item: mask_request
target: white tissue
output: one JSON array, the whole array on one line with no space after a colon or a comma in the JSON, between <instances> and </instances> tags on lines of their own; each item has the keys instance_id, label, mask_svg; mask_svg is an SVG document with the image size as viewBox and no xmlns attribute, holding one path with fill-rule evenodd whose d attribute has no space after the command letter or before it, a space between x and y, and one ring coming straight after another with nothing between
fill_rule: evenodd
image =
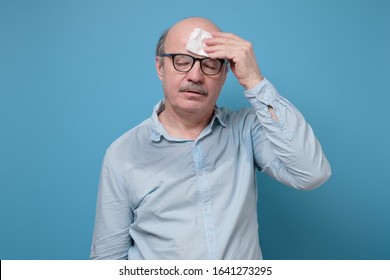
<instances>
[{"instance_id":1,"label":"white tissue","mask_svg":"<svg viewBox=\"0 0 390 280\"><path fill-rule=\"evenodd\" d=\"M193 53L203 56L209 56L204 50L204 45L203 40L207 39L212 37L210 33L200 28L195 28L192 33L191 33L188 41L186 47L186 49Z\"/></svg>"}]
</instances>

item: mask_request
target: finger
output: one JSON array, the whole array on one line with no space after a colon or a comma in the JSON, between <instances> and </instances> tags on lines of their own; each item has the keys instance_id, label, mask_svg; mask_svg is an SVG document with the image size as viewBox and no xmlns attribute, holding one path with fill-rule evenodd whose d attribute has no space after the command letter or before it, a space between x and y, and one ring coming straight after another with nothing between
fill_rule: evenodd
<instances>
[{"instance_id":1,"label":"finger","mask_svg":"<svg viewBox=\"0 0 390 280\"><path fill-rule=\"evenodd\" d=\"M228 41L228 39L226 38L218 38L214 37L212 38L208 38L203 41L205 44L205 45L209 46L220 45L226 44Z\"/></svg>"},{"instance_id":2,"label":"finger","mask_svg":"<svg viewBox=\"0 0 390 280\"><path fill-rule=\"evenodd\" d=\"M243 39L236 35L232 33L220 32L211 32L212 38L209 38L203 41L207 45L219 45L219 44L223 45L238 44L246 41L243 40Z\"/></svg>"},{"instance_id":3,"label":"finger","mask_svg":"<svg viewBox=\"0 0 390 280\"><path fill-rule=\"evenodd\" d=\"M246 42L245 41L238 37L238 38L235 36L225 36L221 37L214 37L204 40L205 45L209 46L220 45L227 45L240 44L244 42Z\"/></svg>"},{"instance_id":4,"label":"finger","mask_svg":"<svg viewBox=\"0 0 390 280\"><path fill-rule=\"evenodd\" d=\"M234 39L228 38L211 38L206 40L205 41L205 51L208 52L222 51L224 50L229 53L234 50L241 49L239 48L243 45L243 41L238 41Z\"/></svg>"},{"instance_id":5,"label":"finger","mask_svg":"<svg viewBox=\"0 0 390 280\"><path fill-rule=\"evenodd\" d=\"M231 59L236 56L240 56L244 55L244 53L247 47L245 41L239 41L228 39L215 39L216 41L212 44L208 45L206 44L204 48L204 49L209 55L218 56L218 58L226 58ZM217 57L212 57L215 58Z\"/></svg>"},{"instance_id":6,"label":"finger","mask_svg":"<svg viewBox=\"0 0 390 280\"><path fill-rule=\"evenodd\" d=\"M222 32L211 32L212 39L213 38L225 38L232 39L240 41L243 40L243 39L236 35L232 33Z\"/></svg>"},{"instance_id":7,"label":"finger","mask_svg":"<svg viewBox=\"0 0 390 280\"><path fill-rule=\"evenodd\" d=\"M235 58L233 57L237 56L237 48L231 45L230 44L228 48L226 45L217 45L213 46L205 46L204 50L205 50L206 54L207 52L211 58L215 58L230 59L228 60Z\"/></svg>"}]
</instances>

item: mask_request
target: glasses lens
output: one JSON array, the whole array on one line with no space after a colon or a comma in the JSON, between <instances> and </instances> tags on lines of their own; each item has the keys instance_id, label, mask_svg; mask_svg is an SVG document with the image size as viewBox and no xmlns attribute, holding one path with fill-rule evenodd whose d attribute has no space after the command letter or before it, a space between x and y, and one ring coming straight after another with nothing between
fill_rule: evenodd
<instances>
[{"instance_id":1,"label":"glasses lens","mask_svg":"<svg viewBox=\"0 0 390 280\"><path fill-rule=\"evenodd\" d=\"M193 64L193 59L191 56L183 55L176 55L173 60L174 66L177 71L179 71L186 72L190 70Z\"/></svg>"},{"instance_id":2,"label":"glasses lens","mask_svg":"<svg viewBox=\"0 0 390 280\"><path fill-rule=\"evenodd\" d=\"M221 67L222 64L220 60L207 58L202 60L202 69L204 73L210 75L214 75L218 73L220 71Z\"/></svg>"}]
</instances>

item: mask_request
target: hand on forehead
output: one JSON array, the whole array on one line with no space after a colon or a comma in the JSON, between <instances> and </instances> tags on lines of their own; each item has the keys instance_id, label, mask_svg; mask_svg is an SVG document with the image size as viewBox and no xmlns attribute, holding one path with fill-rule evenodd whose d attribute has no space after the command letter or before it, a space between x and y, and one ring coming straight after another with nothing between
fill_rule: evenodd
<instances>
[{"instance_id":1,"label":"hand on forehead","mask_svg":"<svg viewBox=\"0 0 390 280\"><path fill-rule=\"evenodd\" d=\"M210 33L200 28L195 28L190 35L186 45L186 49L191 52L195 54L208 57L209 55L204 51L204 47L205 45L203 41L208 38L212 37Z\"/></svg>"}]
</instances>

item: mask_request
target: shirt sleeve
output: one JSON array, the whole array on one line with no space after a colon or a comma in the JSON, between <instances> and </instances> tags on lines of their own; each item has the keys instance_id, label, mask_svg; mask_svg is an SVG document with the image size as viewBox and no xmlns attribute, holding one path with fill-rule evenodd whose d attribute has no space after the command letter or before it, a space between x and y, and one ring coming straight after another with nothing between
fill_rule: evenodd
<instances>
[{"instance_id":1,"label":"shirt sleeve","mask_svg":"<svg viewBox=\"0 0 390 280\"><path fill-rule=\"evenodd\" d=\"M320 144L314 134L312 129L307 123L301 113L287 100L278 94L277 90L267 79L263 79L255 88L245 91L244 94L254 108L256 112L258 122L254 127L252 131L252 138L254 150L254 155L257 167L262 171L284 184L299 189L312 189L319 186L327 180L331 174L331 170L330 165L323 152ZM273 108L278 121L274 120L269 111L269 107Z\"/></svg>"},{"instance_id":2,"label":"shirt sleeve","mask_svg":"<svg viewBox=\"0 0 390 280\"><path fill-rule=\"evenodd\" d=\"M115 169L110 161L109 156L106 154L103 162L99 186L96 210L95 225L92 242L90 259L127 259L128 253L132 240L129 234L129 228L130 224L133 220L133 214L129 206L127 191L124 186L124 181Z\"/></svg>"}]
</instances>

